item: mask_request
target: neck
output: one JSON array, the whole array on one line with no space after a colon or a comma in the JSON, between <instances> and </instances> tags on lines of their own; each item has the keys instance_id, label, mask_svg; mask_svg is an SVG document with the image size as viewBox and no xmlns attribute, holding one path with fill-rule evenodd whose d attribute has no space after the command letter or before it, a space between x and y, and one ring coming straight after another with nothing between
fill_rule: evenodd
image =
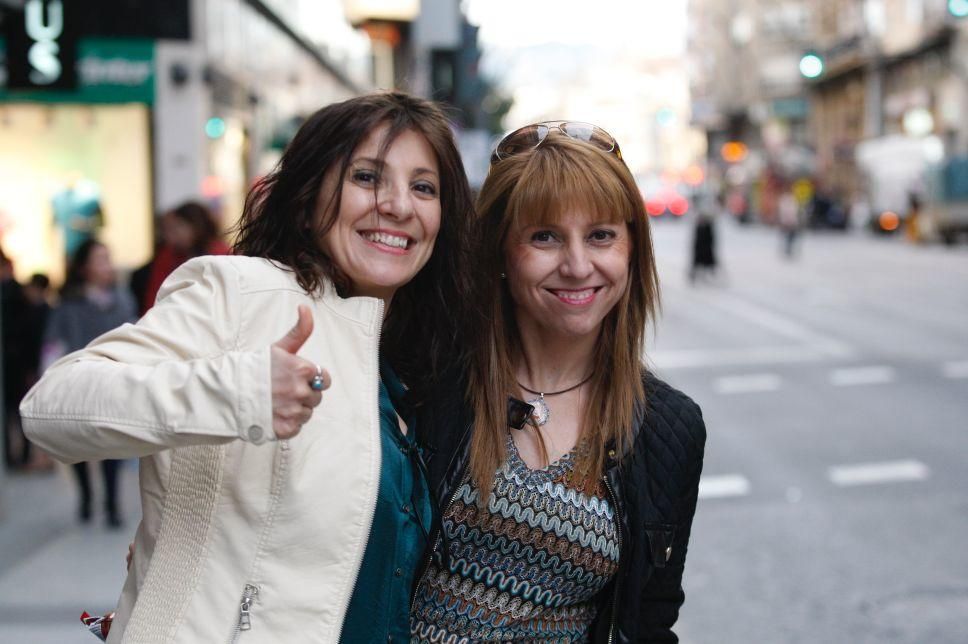
<instances>
[{"instance_id":1,"label":"neck","mask_svg":"<svg viewBox=\"0 0 968 644\"><path fill-rule=\"evenodd\" d=\"M572 386L586 379L592 370L597 333L588 337L560 336L552 335L522 326L519 330L522 353L521 358L515 366L515 374L520 384L539 391L554 391Z\"/></svg>"}]
</instances>

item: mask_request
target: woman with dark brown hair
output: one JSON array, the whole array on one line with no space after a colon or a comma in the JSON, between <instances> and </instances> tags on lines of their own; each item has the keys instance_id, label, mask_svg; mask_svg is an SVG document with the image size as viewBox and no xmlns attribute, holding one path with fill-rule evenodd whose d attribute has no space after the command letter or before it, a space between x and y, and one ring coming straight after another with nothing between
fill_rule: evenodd
<instances>
[{"instance_id":1,"label":"woman with dark brown hair","mask_svg":"<svg viewBox=\"0 0 968 644\"><path fill-rule=\"evenodd\" d=\"M145 642L368 642L409 637L408 605L411 586L433 509L415 457L412 409L434 385L435 365L455 354L457 326L450 309L458 299L463 231L471 210L470 192L448 120L433 103L401 93L378 93L326 106L304 122L273 172L250 192L241 220L234 256L194 258L172 272L160 290L156 304L139 322L108 333L52 366L20 407L28 435L63 462L139 456L143 518L135 537L132 560L109 641Z\"/></svg>"},{"instance_id":2,"label":"woman with dark brown hair","mask_svg":"<svg viewBox=\"0 0 968 644\"><path fill-rule=\"evenodd\" d=\"M676 641L672 629L683 599L681 579L697 494L706 432L699 409L689 398L650 374L644 365L645 334L658 306L658 282L649 224L638 189L611 135L587 123L547 122L519 129L499 143L478 201L472 262L476 279L470 299L470 367L465 386L438 396L425 412L417 428L430 453L428 484L443 501L442 526L417 588L411 612L411 637L421 641Z\"/></svg>"}]
</instances>

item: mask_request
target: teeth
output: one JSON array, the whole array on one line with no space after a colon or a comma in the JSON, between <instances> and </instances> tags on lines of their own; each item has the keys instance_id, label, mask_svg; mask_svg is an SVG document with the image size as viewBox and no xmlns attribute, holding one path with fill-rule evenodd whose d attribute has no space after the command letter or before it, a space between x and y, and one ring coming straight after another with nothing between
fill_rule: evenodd
<instances>
[{"instance_id":1,"label":"teeth","mask_svg":"<svg viewBox=\"0 0 968 644\"><path fill-rule=\"evenodd\" d=\"M575 301L580 301L590 297L595 293L595 289L591 288L580 291L556 291L556 294L563 299Z\"/></svg>"},{"instance_id":2,"label":"teeth","mask_svg":"<svg viewBox=\"0 0 968 644\"><path fill-rule=\"evenodd\" d=\"M392 247L404 249L407 247L408 243L407 238L380 232L373 232L369 233L364 233L363 236L368 240L375 243L380 243Z\"/></svg>"}]
</instances>

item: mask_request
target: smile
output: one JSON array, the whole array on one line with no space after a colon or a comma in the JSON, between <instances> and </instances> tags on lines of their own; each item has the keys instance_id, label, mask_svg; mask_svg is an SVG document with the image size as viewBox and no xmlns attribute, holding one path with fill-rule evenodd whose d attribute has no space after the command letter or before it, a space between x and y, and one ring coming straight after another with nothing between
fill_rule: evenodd
<instances>
[{"instance_id":1,"label":"smile","mask_svg":"<svg viewBox=\"0 0 968 644\"><path fill-rule=\"evenodd\" d=\"M569 305L585 305L593 302L597 293L601 287L592 287L578 290L568 289L547 289L562 302Z\"/></svg>"},{"instance_id":2,"label":"smile","mask_svg":"<svg viewBox=\"0 0 968 644\"><path fill-rule=\"evenodd\" d=\"M382 250L405 251L410 245L412 241L408 236L404 235L391 233L384 231L360 231L360 236L372 245L376 246Z\"/></svg>"}]
</instances>

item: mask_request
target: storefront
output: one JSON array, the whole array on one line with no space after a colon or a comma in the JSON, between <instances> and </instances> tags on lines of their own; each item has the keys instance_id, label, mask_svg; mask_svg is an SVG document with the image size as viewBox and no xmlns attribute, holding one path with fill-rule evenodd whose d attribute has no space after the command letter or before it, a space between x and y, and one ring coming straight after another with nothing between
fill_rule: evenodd
<instances>
[{"instance_id":1,"label":"storefront","mask_svg":"<svg viewBox=\"0 0 968 644\"><path fill-rule=\"evenodd\" d=\"M17 278L23 280L36 271L48 274L57 283L63 279L66 255L92 234L108 245L119 268L134 268L148 261L152 250L152 134L151 115L155 77L153 41L144 39L89 39L76 41L76 87L72 89L9 90L0 86L0 245L14 263Z\"/></svg>"}]
</instances>

